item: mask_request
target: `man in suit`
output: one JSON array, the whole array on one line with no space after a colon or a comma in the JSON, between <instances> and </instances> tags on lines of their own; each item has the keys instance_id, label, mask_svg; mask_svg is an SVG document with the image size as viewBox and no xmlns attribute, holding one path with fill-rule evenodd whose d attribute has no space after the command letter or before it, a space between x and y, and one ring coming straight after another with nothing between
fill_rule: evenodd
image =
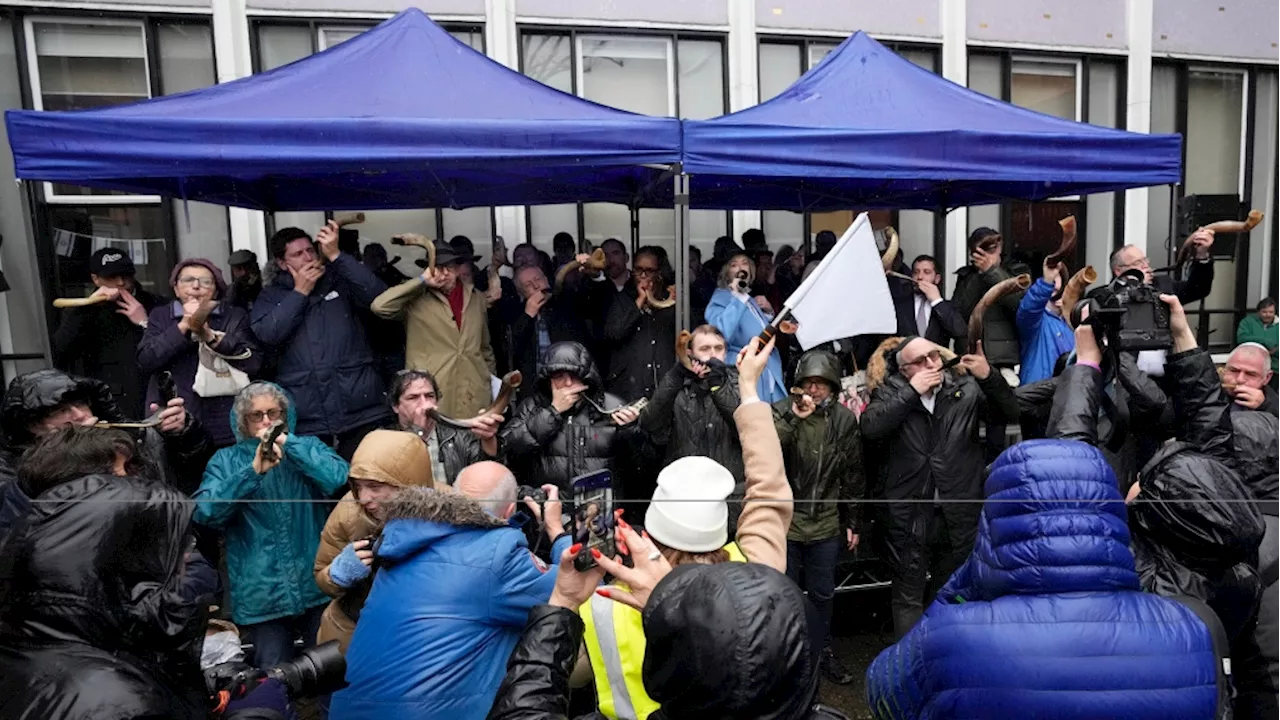
<instances>
[{"instance_id":1,"label":"man in suit","mask_svg":"<svg viewBox=\"0 0 1280 720\"><path fill-rule=\"evenodd\" d=\"M942 347L949 347L953 338L964 338L967 327L965 321L953 303L943 298L939 286L941 279L935 258L928 255L919 255L912 263L912 274L914 286L899 278L890 278L890 285L895 307L899 336L920 336Z\"/></svg>"}]
</instances>

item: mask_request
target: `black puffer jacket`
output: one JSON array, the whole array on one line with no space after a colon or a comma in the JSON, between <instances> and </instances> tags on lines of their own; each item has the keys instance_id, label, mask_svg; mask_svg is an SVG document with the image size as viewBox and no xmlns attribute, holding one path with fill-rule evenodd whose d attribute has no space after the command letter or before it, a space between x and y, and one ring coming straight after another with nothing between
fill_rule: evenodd
<instances>
[{"instance_id":1,"label":"black puffer jacket","mask_svg":"<svg viewBox=\"0 0 1280 720\"><path fill-rule=\"evenodd\" d=\"M645 689L663 707L649 716L653 720L716 720L736 718L759 720L841 720L841 713L814 703L818 679L818 655L810 646L807 623L812 621L812 608L796 585L771 568L756 563L725 563L711 566L680 565L656 586L642 615L647 641L643 674ZM508 671L488 716L489 720L559 720L568 716L568 676L575 663L585 627L579 615L566 609L543 605L532 609L527 627L508 664ZM598 712L585 718L604 718Z\"/></svg>"},{"instance_id":2,"label":"black puffer jacket","mask_svg":"<svg viewBox=\"0 0 1280 720\"><path fill-rule=\"evenodd\" d=\"M936 390L934 413L926 411L917 392L896 368L896 362L889 362L889 376L875 379L879 383L861 417L861 430L865 440L881 444L883 455L880 471L884 484L884 494L889 499L932 499L936 490L943 499L981 499L986 465L979 437L979 422L998 424L1017 422L1019 414L1018 402L1011 388L994 368L985 380L978 380L967 374L944 371L943 385ZM897 351L894 345L887 350L887 358Z\"/></svg>"},{"instance_id":3,"label":"black puffer jacket","mask_svg":"<svg viewBox=\"0 0 1280 720\"><path fill-rule=\"evenodd\" d=\"M745 482L742 449L733 415L740 403L738 376L735 368L725 367L723 380L700 379L678 364L665 375L642 414L639 422L655 444L665 447L665 464L690 455L710 457L730 471L739 485Z\"/></svg>"},{"instance_id":4,"label":"black puffer jacket","mask_svg":"<svg viewBox=\"0 0 1280 720\"><path fill-rule=\"evenodd\" d=\"M0 427L5 437L5 452L0 454L0 468L9 463L15 465L19 456L35 439L27 428L59 404L75 401L86 403L99 420L113 422L135 419L125 416L117 405L109 387L100 381L72 376L57 370L41 370L19 376L12 381L0 404ZM157 474L151 479L162 480L188 495L198 488L206 465L214 450L210 437L198 420L188 414L187 425L180 433L163 436L153 428L130 430L143 451L144 457Z\"/></svg>"},{"instance_id":5,"label":"black puffer jacket","mask_svg":"<svg viewBox=\"0 0 1280 720\"><path fill-rule=\"evenodd\" d=\"M1014 367L1020 363L1020 341L1016 323L1017 309L1024 292L1013 292L988 307L983 319L983 331L982 344L984 353L993 367ZM956 271L956 282L952 297L952 302L966 323L970 320L973 309L989 289L1000 282L1030 272L1025 264L1007 261L983 273L972 266L967 265ZM956 351L962 354L970 351L967 347L967 338L956 339Z\"/></svg>"},{"instance_id":6,"label":"black puffer jacket","mask_svg":"<svg viewBox=\"0 0 1280 720\"><path fill-rule=\"evenodd\" d=\"M183 497L171 489L137 479L95 475L59 485L40 496L41 501L7 538L0 556L0 717L93 720L104 718L204 718L209 716L199 658L205 623L204 606L182 600L180 593L191 509Z\"/></svg>"},{"instance_id":7,"label":"black puffer jacket","mask_svg":"<svg viewBox=\"0 0 1280 720\"><path fill-rule=\"evenodd\" d=\"M1274 517L1280 514L1280 478L1277 473L1280 466L1277 438L1280 434L1280 424L1275 416L1261 410L1251 410L1232 404L1231 409L1234 455L1238 469L1252 496L1257 499L1263 513Z\"/></svg>"},{"instance_id":8,"label":"black puffer jacket","mask_svg":"<svg viewBox=\"0 0 1280 720\"><path fill-rule=\"evenodd\" d=\"M610 419L582 399L565 413L557 413L551 402L550 376L558 372L572 372L589 388L583 393L602 406L611 410L623 404L619 398L603 392L600 376L587 349L577 342L560 342L550 346L539 368L534 392L520 403L512 420L504 426L501 436L503 445L510 456L532 462L533 485L553 484L560 488L562 496L568 496L573 478L585 473L611 467L622 442L634 436L634 425L622 428L615 426Z\"/></svg>"},{"instance_id":9,"label":"black puffer jacket","mask_svg":"<svg viewBox=\"0 0 1280 720\"><path fill-rule=\"evenodd\" d=\"M1141 471L1141 493L1130 507L1130 526L1133 531L1132 547L1143 588L1161 595L1190 595L1207 603L1220 618L1233 644L1245 636L1255 613L1261 586L1256 566L1258 549L1265 530L1261 513L1237 471L1233 457L1235 451L1231 418L1210 357L1198 349L1169 356L1166 364L1176 416L1178 441L1164 446ZM1097 442L1096 413L1101 387L1098 370L1076 365L1064 371L1049 426L1050 437Z\"/></svg>"}]
</instances>

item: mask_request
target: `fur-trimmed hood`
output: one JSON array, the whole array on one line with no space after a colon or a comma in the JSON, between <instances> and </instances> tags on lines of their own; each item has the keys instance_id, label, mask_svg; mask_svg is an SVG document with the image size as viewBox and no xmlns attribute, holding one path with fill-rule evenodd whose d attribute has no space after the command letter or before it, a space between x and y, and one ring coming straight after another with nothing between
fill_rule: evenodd
<instances>
[{"instance_id":1,"label":"fur-trimmed hood","mask_svg":"<svg viewBox=\"0 0 1280 720\"><path fill-rule=\"evenodd\" d=\"M886 353L896 352L904 337L896 336L883 340L873 353L867 367L866 376L866 386L869 393L878 387L883 384L890 371ZM948 361L956 357L955 353L948 348L940 347L941 355L944 361ZM967 370L958 365L949 370L958 375L967 374Z\"/></svg>"},{"instance_id":2,"label":"fur-trimmed hood","mask_svg":"<svg viewBox=\"0 0 1280 720\"><path fill-rule=\"evenodd\" d=\"M386 507L386 522L377 551L379 559L396 562L425 550L433 544L454 534L509 527L509 523L486 513L476 501L462 494L436 490L425 487L405 487Z\"/></svg>"}]
</instances>

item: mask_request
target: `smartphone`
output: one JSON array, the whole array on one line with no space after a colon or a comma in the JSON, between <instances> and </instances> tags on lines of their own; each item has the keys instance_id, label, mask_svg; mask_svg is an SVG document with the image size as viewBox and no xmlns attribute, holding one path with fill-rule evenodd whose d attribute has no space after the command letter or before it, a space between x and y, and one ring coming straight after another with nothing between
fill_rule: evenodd
<instances>
[{"instance_id":1,"label":"smartphone","mask_svg":"<svg viewBox=\"0 0 1280 720\"><path fill-rule=\"evenodd\" d=\"M157 376L157 385L161 408L167 407L168 402L177 397L176 387L171 372L167 371L162 371Z\"/></svg>"},{"instance_id":2,"label":"smartphone","mask_svg":"<svg viewBox=\"0 0 1280 720\"><path fill-rule=\"evenodd\" d=\"M584 546L575 559L575 568L580 571L585 571L597 566L590 550L594 549L612 559L616 554L613 478L611 471L607 469L581 475L572 481L574 504L574 542Z\"/></svg>"}]
</instances>

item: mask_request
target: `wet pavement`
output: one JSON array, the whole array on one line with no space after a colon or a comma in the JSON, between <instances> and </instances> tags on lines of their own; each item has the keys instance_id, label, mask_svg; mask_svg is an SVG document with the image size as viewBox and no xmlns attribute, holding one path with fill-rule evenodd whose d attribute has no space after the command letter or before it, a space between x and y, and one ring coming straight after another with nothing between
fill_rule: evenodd
<instances>
[{"instance_id":1,"label":"wet pavement","mask_svg":"<svg viewBox=\"0 0 1280 720\"><path fill-rule=\"evenodd\" d=\"M832 648L837 658L854 676L853 682L847 685L837 685L824 679L819 690L819 700L857 720L872 718L865 700L865 673L872 660L886 647L893 643L892 624L889 612L889 594L887 588L837 595L834 607Z\"/></svg>"}]
</instances>

